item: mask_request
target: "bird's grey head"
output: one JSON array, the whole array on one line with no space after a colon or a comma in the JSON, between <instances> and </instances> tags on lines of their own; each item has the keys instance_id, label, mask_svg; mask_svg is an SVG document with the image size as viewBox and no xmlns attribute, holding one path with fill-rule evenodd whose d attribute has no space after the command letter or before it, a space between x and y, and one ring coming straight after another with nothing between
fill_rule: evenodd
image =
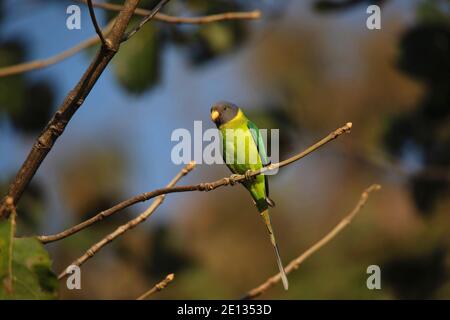
<instances>
[{"instance_id":1,"label":"bird's grey head","mask_svg":"<svg viewBox=\"0 0 450 320\"><path fill-rule=\"evenodd\" d=\"M214 104L211 109L211 118L212 120L216 125L218 127L230 121L238 114L239 110L239 109L235 104L228 102L222 101Z\"/></svg>"}]
</instances>

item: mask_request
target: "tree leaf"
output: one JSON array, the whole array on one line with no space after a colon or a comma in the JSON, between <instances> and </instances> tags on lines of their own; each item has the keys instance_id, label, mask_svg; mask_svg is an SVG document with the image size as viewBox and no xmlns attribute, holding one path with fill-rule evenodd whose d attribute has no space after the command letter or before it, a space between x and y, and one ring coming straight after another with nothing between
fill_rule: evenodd
<instances>
[{"instance_id":1,"label":"tree leaf","mask_svg":"<svg viewBox=\"0 0 450 320\"><path fill-rule=\"evenodd\" d=\"M15 220L14 214L10 215L9 219L0 221L0 300L5 299L57 299L57 279L51 269L51 261L47 252L39 241L34 238L14 238Z\"/></svg>"},{"instance_id":2,"label":"tree leaf","mask_svg":"<svg viewBox=\"0 0 450 320\"><path fill-rule=\"evenodd\" d=\"M120 84L130 93L139 94L152 87L158 81L159 75L160 44L158 31L154 24L148 24L143 28L130 40L124 43L113 62L115 74Z\"/></svg>"},{"instance_id":3,"label":"tree leaf","mask_svg":"<svg viewBox=\"0 0 450 320\"><path fill-rule=\"evenodd\" d=\"M17 74L4 78L0 78L0 119L4 116L11 121L12 125L21 133L28 134L32 134L41 130L43 126L47 123L54 105L54 91L53 84L47 80L30 80L23 74ZM20 39L0 43L0 67L8 66L23 62L27 49L26 42Z\"/></svg>"}]
</instances>

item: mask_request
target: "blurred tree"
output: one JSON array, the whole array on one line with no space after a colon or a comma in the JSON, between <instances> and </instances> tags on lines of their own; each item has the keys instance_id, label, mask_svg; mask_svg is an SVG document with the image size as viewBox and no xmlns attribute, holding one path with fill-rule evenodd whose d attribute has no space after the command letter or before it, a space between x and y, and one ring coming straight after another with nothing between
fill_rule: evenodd
<instances>
[{"instance_id":1,"label":"blurred tree","mask_svg":"<svg viewBox=\"0 0 450 320\"><path fill-rule=\"evenodd\" d=\"M446 258L446 248L442 246L438 246L427 252L415 254L399 256L392 259L382 266L383 278L387 283L392 288L399 299L431 299L435 298L435 292L442 286L447 275Z\"/></svg>"},{"instance_id":2,"label":"blurred tree","mask_svg":"<svg viewBox=\"0 0 450 320\"><path fill-rule=\"evenodd\" d=\"M181 272L190 267L193 263L192 259L183 248L174 245L173 241L176 237L170 233L174 231L165 225L158 225L153 231L151 243L151 248L146 256L147 258L143 266L145 275L158 279L165 276L168 272L175 273Z\"/></svg>"},{"instance_id":3,"label":"blurred tree","mask_svg":"<svg viewBox=\"0 0 450 320\"><path fill-rule=\"evenodd\" d=\"M171 27L171 39L177 43L186 47L189 60L195 65L200 65L212 60L222 55L233 51L241 44L247 36L248 22L237 20L206 25L202 25L194 27L178 26ZM244 2L240 1L226 1L222 0L216 1L209 1L187 0L186 5L189 9L194 11L199 15L207 15L225 12L242 11L246 9Z\"/></svg>"},{"instance_id":4,"label":"blurred tree","mask_svg":"<svg viewBox=\"0 0 450 320\"><path fill-rule=\"evenodd\" d=\"M2 22L4 13L3 0L0 0L0 25L1 23Z\"/></svg>"},{"instance_id":5,"label":"blurred tree","mask_svg":"<svg viewBox=\"0 0 450 320\"><path fill-rule=\"evenodd\" d=\"M164 46L164 39L161 25L152 24L148 24L135 35L135 37L122 46L112 63L115 76L123 89L128 93L138 95L143 93L152 88L159 80L159 70L161 63L161 57ZM139 2L139 7L146 9L151 9L158 1L145 0ZM105 17L110 20L117 15L117 12L107 10ZM129 25L134 25L140 22L140 17L133 17ZM115 4L123 4L123 1L118 0L108 1Z\"/></svg>"},{"instance_id":6,"label":"blurred tree","mask_svg":"<svg viewBox=\"0 0 450 320\"><path fill-rule=\"evenodd\" d=\"M268 102L266 105L253 109L248 112L248 117L262 128L269 129L267 133L267 145L268 155L270 158L271 144L271 129L283 128L283 130L279 130L279 142L278 140L279 148L279 158L282 159L287 158L292 152L295 146L295 140L300 129L298 125L290 116L285 103Z\"/></svg>"},{"instance_id":7,"label":"blurred tree","mask_svg":"<svg viewBox=\"0 0 450 320\"><path fill-rule=\"evenodd\" d=\"M138 94L142 93L151 88L159 81L159 73L162 45L161 33L154 24L150 24L138 32L135 37L126 44L118 53L116 58L113 62L113 66L115 74L121 86L130 93Z\"/></svg>"},{"instance_id":8,"label":"blurred tree","mask_svg":"<svg viewBox=\"0 0 450 320\"><path fill-rule=\"evenodd\" d=\"M98 147L86 145L74 153L68 154L66 161L62 161L57 172L62 197L64 202L70 210L75 216L77 221L81 221L87 219L101 210L109 207L114 204L123 192L126 163L124 155L119 148L106 146ZM85 158L78 155L87 155Z\"/></svg>"},{"instance_id":9,"label":"blurred tree","mask_svg":"<svg viewBox=\"0 0 450 320\"><path fill-rule=\"evenodd\" d=\"M44 217L45 199L44 195L44 191L42 187L39 183L34 181L29 186L23 195L18 209L20 212L18 219L17 233L20 235L30 235L39 233L42 221ZM8 186L7 182L10 180L5 180L4 182L0 182L0 194L6 194Z\"/></svg>"},{"instance_id":10,"label":"blurred tree","mask_svg":"<svg viewBox=\"0 0 450 320\"><path fill-rule=\"evenodd\" d=\"M356 6L361 5L381 5L388 1L386 0L317 0L314 5L315 9L323 13L327 13L338 12L343 10L350 9Z\"/></svg>"},{"instance_id":11,"label":"blurred tree","mask_svg":"<svg viewBox=\"0 0 450 320\"><path fill-rule=\"evenodd\" d=\"M29 80L24 74L20 74L0 79L0 117L10 120L15 129L22 134L32 134L42 130L49 118L54 105L54 85L50 81L41 79L37 80ZM24 61L27 48L24 41L16 39L0 42L0 67L13 65Z\"/></svg>"},{"instance_id":12,"label":"blurred tree","mask_svg":"<svg viewBox=\"0 0 450 320\"><path fill-rule=\"evenodd\" d=\"M17 75L7 78L0 78L0 111L2 116L6 116L9 114L17 113L24 104L24 93L25 81L23 76L19 75ZM15 64L20 62L24 59L25 53L25 45L23 41L19 40L12 41L6 41L0 42L0 66L6 66Z\"/></svg>"},{"instance_id":13,"label":"blurred tree","mask_svg":"<svg viewBox=\"0 0 450 320\"><path fill-rule=\"evenodd\" d=\"M164 49L166 43L172 43L178 45L184 49L190 61L195 65L200 65L232 51L243 42L247 34L248 22L237 20L204 25L183 25L151 24L147 25L130 41L121 49L113 62L115 74L122 87L128 92L134 94L142 94L158 83L160 77L159 70ZM245 1L208 1L184 0L181 5L177 3L178 7L182 7L184 16L188 12L199 16L231 11L241 11L246 8ZM140 7L149 9L157 2L147 0L140 2ZM175 14L180 14L181 10L176 10L177 6L168 4L166 10ZM117 13L108 11L106 18L110 19ZM134 18L131 23L137 23L140 18ZM111 3L121 4L121 0L115 0Z\"/></svg>"},{"instance_id":14,"label":"blurred tree","mask_svg":"<svg viewBox=\"0 0 450 320\"><path fill-rule=\"evenodd\" d=\"M390 153L404 159L413 150L421 165L421 169L410 178L410 187L415 203L422 213L432 213L436 200L449 193L448 173L450 169L450 86L448 79L450 72L450 22L448 14L444 20L444 11L439 10L441 1L431 1L419 6L419 23L406 31L400 42L400 55L398 65L401 70L424 83L427 88L424 96L415 108L407 113L398 115L391 121L391 125L384 138L386 147ZM430 171L437 174L430 175Z\"/></svg>"}]
</instances>

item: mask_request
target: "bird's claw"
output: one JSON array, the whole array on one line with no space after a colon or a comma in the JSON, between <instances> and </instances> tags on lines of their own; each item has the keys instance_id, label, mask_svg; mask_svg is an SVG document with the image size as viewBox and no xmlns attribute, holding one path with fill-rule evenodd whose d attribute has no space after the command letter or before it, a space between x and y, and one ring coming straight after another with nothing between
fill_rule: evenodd
<instances>
[{"instance_id":1,"label":"bird's claw","mask_svg":"<svg viewBox=\"0 0 450 320\"><path fill-rule=\"evenodd\" d=\"M241 175L239 174L233 174L228 178L229 184L233 185L237 183L241 179ZM248 170L244 173L245 179L247 181L251 181L249 180L255 179L255 176L252 176L252 170Z\"/></svg>"},{"instance_id":2,"label":"bird's claw","mask_svg":"<svg viewBox=\"0 0 450 320\"><path fill-rule=\"evenodd\" d=\"M231 185L233 185L237 182L237 178L238 179L240 175L238 174L232 174L229 179Z\"/></svg>"},{"instance_id":3,"label":"bird's claw","mask_svg":"<svg viewBox=\"0 0 450 320\"><path fill-rule=\"evenodd\" d=\"M254 178L256 177L251 175L252 171L251 170L247 170L244 175L245 175L245 179L248 181L253 180L251 179L256 179Z\"/></svg>"}]
</instances>

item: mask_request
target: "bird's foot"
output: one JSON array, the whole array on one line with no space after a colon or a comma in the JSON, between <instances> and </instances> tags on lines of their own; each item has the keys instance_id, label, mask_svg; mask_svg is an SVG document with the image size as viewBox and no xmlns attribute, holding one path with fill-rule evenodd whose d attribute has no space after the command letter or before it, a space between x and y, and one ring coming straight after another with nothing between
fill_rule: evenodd
<instances>
[{"instance_id":1,"label":"bird's foot","mask_svg":"<svg viewBox=\"0 0 450 320\"><path fill-rule=\"evenodd\" d=\"M232 185L236 184L237 180L240 176L239 174L233 174L229 177L229 181L231 185Z\"/></svg>"},{"instance_id":2,"label":"bird's foot","mask_svg":"<svg viewBox=\"0 0 450 320\"><path fill-rule=\"evenodd\" d=\"M253 180L257 177L255 176L250 175L252 174L252 170L247 170L244 175L245 175L245 180L249 181L251 180Z\"/></svg>"}]
</instances>

